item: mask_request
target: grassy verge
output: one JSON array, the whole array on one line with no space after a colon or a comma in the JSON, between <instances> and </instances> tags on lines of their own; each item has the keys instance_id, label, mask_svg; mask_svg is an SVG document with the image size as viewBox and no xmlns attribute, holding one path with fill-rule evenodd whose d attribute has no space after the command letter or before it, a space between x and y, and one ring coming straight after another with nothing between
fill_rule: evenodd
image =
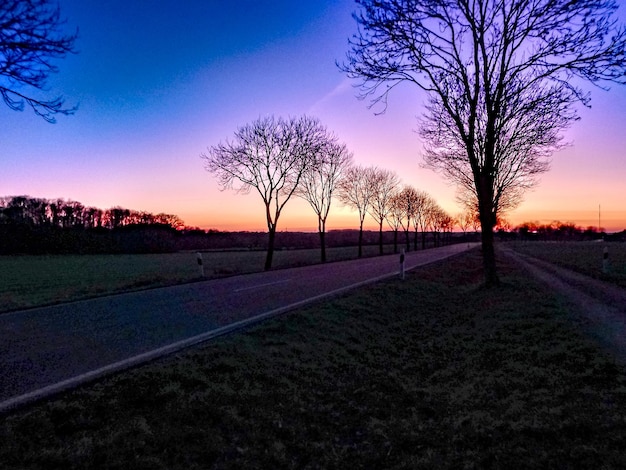
<instances>
[{"instance_id":1,"label":"grassy verge","mask_svg":"<svg viewBox=\"0 0 626 470\"><path fill-rule=\"evenodd\" d=\"M0 468L47 469L97 468L122 469L279 468L509 468L626 468L623 444L626 440L626 371L584 336L576 320L553 295L513 265L500 265L505 285L498 291L483 290L479 254L474 252L410 273L406 281L392 280L363 288L353 293L315 305L204 346L100 382L4 418L0 426Z\"/></svg>"},{"instance_id":2,"label":"grassy verge","mask_svg":"<svg viewBox=\"0 0 626 470\"><path fill-rule=\"evenodd\" d=\"M0 313L18 309L34 307L145 288L166 286L199 280L199 273L195 253L175 253L171 254L128 255L67 255L45 256L0 256ZM262 271L266 252L258 251L203 252L206 279ZM274 268L282 268L314 264L319 262L320 252L316 250L288 250L275 252ZM329 248L328 253L329 261L356 259L357 247ZM378 246L366 246L364 250L365 257L378 255ZM391 253L394 247L386 246L387 253Z\"/></svg>"},{"instance_id":3,"label":"grassy verge","mask_svg":"<svg viewBox=\"0 0 626 470\"><path fill-rule=\"evenodd\" d=\"M573 270L592 277L614 283L626 288L626 244L622 243L572 242L515 242L507 245L518 251ZM609 269L607 273L603 272L603 259L605 247L608 251L609 257Z\"/></svg>"}]
</instances>

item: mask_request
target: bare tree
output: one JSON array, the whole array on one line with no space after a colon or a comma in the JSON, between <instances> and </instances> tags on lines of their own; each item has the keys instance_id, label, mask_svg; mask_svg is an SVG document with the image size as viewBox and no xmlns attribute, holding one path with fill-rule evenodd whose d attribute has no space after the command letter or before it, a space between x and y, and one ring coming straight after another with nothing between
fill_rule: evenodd
<instances>
[{"instance_id":1,"label":"bare tree","mask_svg":"<svg viewBox=\"0 0 626 470\"><path fill-rule=\"evenodd\" d=\"M414 247L417 251L418 240L417 235L419 230L421 232L421 243L422 249L426 249L426 234L429 222L429 212L436 204L433 198L427 193L423 191L417 191L416 202L416 207L413 216L413 223L415 232L414 241Z\"/></svg>"},{"instance_id":2,"label":"bare tree","mask_svg":"<svg viewBox=\"0 0 626 470\"><path fill-rule=\"evenodd\" d=\"M66 35L61 32L64 23L60 17L60 10L58 6L53 6L49 0L3 0L0 5L0 93L4 101L11 109L21 111L27 103L35 113L49 122L55 122L54 114L73 114L77 108L64 108L64 98L60 97L48 100L39 97L38 93L32 94L33 89L44 90L49 74L59 71L51 60L64 57L69 53L73 53L76 34Z\"/></svg>"},{"instance_id":3,"label":"bare tree","mask_svg":"<svg viewBox=\"0 0 626 470\"><path fill-rule=\"evenodd\" d=\"M326 130L316 118L304 117L286 119L270 117L260 118L252 123L243 126L236 130L234 141L227 141L208 148L208 152L201 156L205 161L205 169L217 177L221 190L232 189L240 193L247 194L254 188L262 198L264 203L269 237L265 268L269 270L272 264L277 223L284 207L298 187L305 172L314 162L317 155L321 152L326 141Z\"/></svg>"},{"instance_id":4,"label":"bare tree","mask_svg":"<svg viewBox=\"0 0 626 470\"><path fill-rule=\"evenodd\" d=\"M178 216L174 214L159 213L154 216L150 214L146 217L147 223L160 224L167 225L176 230L183 230L185 227L184 221Z\"/></svg>"},{"instance_id":5,"label":"bare tree","mask_svg":"<svg viewBox=\"0 0 626 470\"><path fill-rule=\"evenodd\" d=\"M433 232L435 246L439 246L441 243L441 233L445 233L451 231L454 225L454 219L448 214L438 205L434 205L430 210L430 221Z\"/></svg>"},{"instance_id":6,"label":"bare tree","mask_svg":"<svg viewBox=\"0 0 626 470\"><path fill-rule=\"evenodd\" d=\"M343 204L357 210L359 214L359 224L358 257L362 257L363 231L363 226L365 218L370 208L373 196L372 180L374 171L373 167L353 166L346 172L339 185L338 197Z\"/></svg>"},{"instance_id":7,"label":"bare tree","mask_svg":"<svg viewBox=\"0 0 626 470\"><path fill-rule=\"evenodd\" d=\"M374 168L372 172L372 200L369 209L369 213L379 225L379 254L383 255L383 222L386 220L391 209L391 197L397 191L400 181L396 173L386 169Z\"/></svg>"},{"instance_id":8,"label":"bare tree","mask_svg":"<svg viewBox=\"0 0 626 470\"><path fill-rule=\"evenodd\" d=\"M401 205L397 203L397 195L399 191L396 189L390 196L389 204L390 206L389 212L387 213L386 220L389 226L394 232L394 253L398 253L398 234L400 229L402 225L402 221L404 217L404 213Z\"/></svg>"},{"instance_id":9,"label":"bare tree","mask_svg":"<svg viewBox=\"0 0 626 470\"><path fill-rule=\"evenodd\" d=\"M326 222L332 202L332 198L342 177L352 164L352 155L344 144L340 144L334 136L327 134L318 154L314 155L314 161L302 175L300 185L296 190L297 195L308 201L318 217L318 232L320 237L321 255L321 263L326 262Z\"/></svg>"},{"instance_id":10,"label":"bare tree","mask_svg":"<svg viewBox=\"0 0 626 470\"><path fill-rule=\"evenodd\" d=\"M476 212L466 209L457 215L456 219L458 227L462 230L464 237L469 229L472 225L476 217Z\"/></svg>"},{"instance_id":11,"label":"bare tree","mask_svg":"<svg viewBox=\"0 0 626 470\"><path fill-rule=\"evenodd\" d=\"M409 235L411 224L414 219L418 209L419 199L419 194L417 190L411 186L405 185L402 190L393 195L392 204L394 207L394 211L399 217L399 223L405 234L406 251L410 251L410 239Z\"/></svg>"},{"instance_id":12,"label":"bare tree","mask_svg":"<svg viewBox=\"0 0 626 470\"><path fill-rule=\"evenodd\" d=\"M547 158L563 145L562 133L577 117L576 104L589 105L589 96L580 84L626 83L626 29L615 20L616 1L612 0L571 1L567 0L508 1L494 0L357 0L363 9L355 16L360 29L352 41L347 63L341 66L351 77L361 79L362 95L386 106L387 94L400 82L411 82L427 92L429 101L418 131L426 144L425 163L476 195L481 224L486 285L498 284L493 243L493 231L499 210L516 205L525 190L536 183L536 176L549 168Z\"/></svg>"}]
</instances>

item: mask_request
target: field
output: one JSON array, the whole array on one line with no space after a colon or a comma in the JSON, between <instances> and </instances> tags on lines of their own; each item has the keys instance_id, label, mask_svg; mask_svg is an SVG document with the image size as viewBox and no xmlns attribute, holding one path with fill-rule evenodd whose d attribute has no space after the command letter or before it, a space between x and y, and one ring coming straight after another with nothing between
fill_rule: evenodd
<instances>
[{"instance_id":1,"label":"field","mask_svg":"<svg viewBox=\"0 0 626 470\"><path fill-rule=\"evenodd\" d=\"M564 308L564 303L518 268L501 260L499 268L505 286L495 291L482 288L481 260L478 250L409 273L406 281L388 280L297 311L248 330L94 384L5 417L0 424L0 469L57 469L344 468L449 469L454 468L605 469L626 468L626 370L607 352L601 352L586 334L584 322Z\"/></svg>"},{"instance_id":2,"label":"field","mask_svg":"<svg viewBox=\"0 0 626 470\"><path fill-rule=\"evenodd\" d=\"M626 243L586 242L518 242L507 245L522 253L530 255L590 276L626 287ZM609 257L609 269L608 273L603 273L603 258L605 247L608 251Z\"/></svg>"},{"instance_id":3,"label":"field","mask_svg":"<svg viewBox=\"0 0 626 470\"><path fill-rule=\"evenodd\" d=\"M45 305L119 292L174 284L199 280L199 271L195 253L184 253L144 255L66 255L44 256L0 256L0 312ZM202 252L206 279L238 274L262 271L265 258L265 251L222 251L216 252ZM319 262L319 250L286 250L274 252L274 268L280 268L306 265ZM328 249L328 261L334 261L357 258L357 247ZM378 255L378 246L365 246L364 256ZM387 246L386 251L391 253L393 247Z\"/></svg>"}]
</instances>

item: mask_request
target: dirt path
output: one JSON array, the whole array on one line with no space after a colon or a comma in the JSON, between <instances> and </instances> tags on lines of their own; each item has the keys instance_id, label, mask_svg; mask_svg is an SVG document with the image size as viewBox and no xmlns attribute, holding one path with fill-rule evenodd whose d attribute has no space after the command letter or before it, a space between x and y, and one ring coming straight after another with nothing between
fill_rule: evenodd
<instances>
[{"instance_id":1,"label":"dirt path","mask_svg":"<svg viewBox=\"0 0 626 470\"><path fill-rule=\"evenodd\" d=\"M626 290L617 286L606 283L535 258L523 255L507 248L499 250L503 255L516 261L541 281L562 296L570 308L572 313L580 317L587 333L598 341L603 349L618 361L626 365Z\"/></svg>"}]
</instances>

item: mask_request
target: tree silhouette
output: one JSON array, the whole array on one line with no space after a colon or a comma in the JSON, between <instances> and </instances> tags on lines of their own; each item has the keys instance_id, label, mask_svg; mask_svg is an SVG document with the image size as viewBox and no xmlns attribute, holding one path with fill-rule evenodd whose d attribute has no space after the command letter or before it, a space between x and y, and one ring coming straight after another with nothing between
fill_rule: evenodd
<instances>
[{"instance_id":1,"label":"tree silhouette","mask_svg":"<svg viewBox=\"0 0 626 470\"><path fill-rule=\"evenodd\" d=\"M319 152L314 156L314 161L302 175L300 186L296 189L296 194L306 200L312 207L318 218L318 231L320 239L321 255L321 263L326 262L326 223L332 201L333 196L341 179L352 163L352 155L344 144L340 144L334 136L327 134Z\"/></svg>"},{"instance_id":2,"label":"tree silhouette","mask_svg":"<svg viewBox=\"0 0 626 470\"><path fill-rule=\"evenodd\" d=\"M379 227L379 254L383 255L383 223L387 218L391 209L391 198L397 190L400 183L399 177L392 171L378 168L374 168L371 181L372 189L372 198L369 210L370 215L375 219Z\"/></svg>"},{"instance_id":3,"label":"tree silhouette","mask_svg":"<svg viewBox=\"0 0 626 470\"><path fill-rule=\"evenodd\" d=\"M386 219L387 223L394 233L394 253L398 253L398 234L401 227L404 214L402 207L398 204L396 202L398 191L397 187L390 196L389 201L389 211L387 212Z\"/></svg>"},{"instance_id":4,"label":"tree silhouette","mask_svg":"<svg viewBox=\"0 0 626 470\"><path fill-rule=\"evenodd\" d=\"M476 213L470 209L466 208L465 210L457 215L456 219L458 227L462 230L464 237L471 226L476 217Z\"/></svg>"},{"instance_id":5,"label":"tree silhouette","mask_svg":"<svg viewBox=\"0 0 626 470\"><path fill-rule=\"evenodd\" d=\"M27 103L35 113L49 122L55 122L54 114L73 114L77 108L65 108L62 96L49 100L38 97L38 93L32 94L33 90L44 90L48 76L58 70L51 60L64 57L69 53L73 53L76 34L66 35L60 32L64 23L60 17L60 9L51 5L48 0L3 0L0 4L0 93L4 101L11 109L22 111Z\"/></svg>"},{"instance_id":6,"label":"tree silhouette","mask_svg":"<svg viewBox=\"0 0 626 470\"><path fill-rule=\"evenodd\" d=\"M296 191L306 170L313 165L317 157L323 150L327 134L326 130L317 119L305 116L299 118L277 119L272 116L259 119L250 124L242 126L236 131L234 140L224 142L208 148L208 153L202 154L206 170L215 175L222 190L231 189L244 194L254 188L262 198L264 203L269 237L265 269L270 270L272 263L277 223L284 207Z\"/></svg>"},{"instance_id":7,"label":"tree silhouette","mask_svg":"<svg viewBox=\"0 0 626 470\"><path fill-rule=\"evenodd\" d=\"M578 117L575 106L580 103L589 105L589 95L580 86L587 81L597 85L626 82L626 30L613 19L617 4L612 0L594 0L574 2L567 0L507 1L489 0L357 0L362 9L355 17L360 28L352 40L347 63L340 66L350 77L360 79L361 95L385 106L389 92L400 82L411 82L427 92L428 102L418 132L426 144L425 163L475 195L481 224L483 261L486 285L498 284L495 259L493 230L503 204L514 205L526 189L536 183L536 176L548 169L547 158L562 145L562 132Z\"/></svg>"},{"instance_id":8,"label":"tree silhouette","mask_svg":"<svg viewBox=\"0 0 626 470\"><path fill-rule=\"evenodd\" d=\"M417 251L417 236L418 230L421 230L421 241L422 249L426 249L426 235L431 219L430 214L433 208L437 206L435 200L427 193L423 191L417 191L416 204L416 209L413 218L413 223L415 232L414 245Z\"/></svg>"},{"instance_id":9,"label":"tree silhouette","mask_svg":"<svg viewBox=\"0 0 626 470\"><path fill-rule=\"evenodd\" d=\"M363 233L363 224L372 202L374 191L372 183L374 172L374 167L352 166L346 173L339 186L338 197L343 204L357 210L359 215L358 258L362 257Z\"/></svg>"},{"instance_id":10,"label":"tree silhouette","mask_svg":"<svg viewBox=\"0 0 626 470\"><path fill-rule=\"evenodd\" d=\"M398 215L399 223L405 234L406 251L410 251L410 241L409 234L411 223L415 218L418 211L418 206L420 203L420 196L418 191L413 187L409 185L405 185L402 190L394 194L391 203L395 207L394 214Z\"/></svg>"},{"instance_id":11,"label":"tree silhouette","mask_svg":"<svg viewBox=\"0 0 626 470\"><path fill-rule=\"evenodd\" d=\"M440 207L437 205L431 209L431 225L433 229L433 233L435 242L435 246L439 246L441 243L441 232L449 234L452 230L456 222L455 222L454 218L447 213Z\"/></svg>"}]
</instances>

